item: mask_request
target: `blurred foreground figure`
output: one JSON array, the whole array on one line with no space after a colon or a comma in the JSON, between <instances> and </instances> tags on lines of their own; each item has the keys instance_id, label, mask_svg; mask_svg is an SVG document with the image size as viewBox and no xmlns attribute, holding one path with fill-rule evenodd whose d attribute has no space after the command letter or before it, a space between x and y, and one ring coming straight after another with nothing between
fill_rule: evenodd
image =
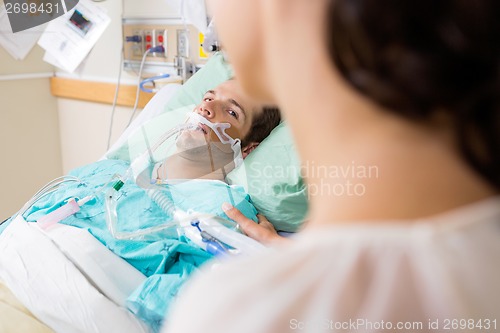
<instances>
[{"instance_id":1,"label":"blurred foreground figure","mask_svg":"<svg viewBox=\"0 0 500 333\"><path fill-rule=\"evenodd\" d=\"M247 93L262 102L278 104L292 129L305 171L310 197L310 209L307 228L286 245L255 257L235 261L191 281L168 319L164 332L281 332L378 331L389 329L412 331L464 331L496 330L500 316L500 196L500 50L499 27L500 5L499 1L279 0L211 0L212 8L223 44Z\"/></svg>"}]
</instances>

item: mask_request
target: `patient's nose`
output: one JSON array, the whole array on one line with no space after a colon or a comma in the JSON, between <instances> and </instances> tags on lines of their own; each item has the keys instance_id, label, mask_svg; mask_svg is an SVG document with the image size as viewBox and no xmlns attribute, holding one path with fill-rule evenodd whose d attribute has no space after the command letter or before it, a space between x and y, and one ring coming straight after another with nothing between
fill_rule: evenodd
<instances>
[{"instance_id":1,"label":"patient's nose","mask_svg":"<svg viewBox=\"0 0 500 333\"><path fill-rule=\"evenodd\" d=\"M204 103L200 105L198 109L198 113L208 119L213 119L216 115L215 109L215 105L210 105L210 103Z\"/></svg>"}]
</instances>

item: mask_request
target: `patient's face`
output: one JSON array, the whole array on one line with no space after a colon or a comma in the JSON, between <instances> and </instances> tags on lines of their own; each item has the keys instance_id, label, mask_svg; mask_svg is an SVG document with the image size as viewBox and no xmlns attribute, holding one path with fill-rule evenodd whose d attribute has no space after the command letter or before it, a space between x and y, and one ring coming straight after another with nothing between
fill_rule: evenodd
<instances>
[{"instance_id":1,"label":"patient's face","mask_svg":"<svg viewBox=\"0 0 500 333\"><path fill-rule=\"evenodd\" d=\"M237 80L231 80L221 84L212 90L206 92L201 102L193 111L203 116L213 123L228 123L232 126L226 130L226 133L234 139L243 139L249 133L254 117L261 109L258 104L244 94L242 88ZM211 133L211 141L220 141L215 133Z\"/></svg>"},{"instance_id":2,"label":"patient's face","mask_svg":"<svg viewBox=\"0 0 500 333\"><path fill-rule=\"evenodd\" d=\"M155 177L162 179L177 179L187 179L204 178L224 180L224 172L218 172L223 169L227 173L235 167L234 160L235 155L230 143L221 143L219 138L207 125L201 124L195 129L189 129L181 132L176 138L175 144L177 149L163 164ZM237 80L230 80L206 92L201 102L193 111L204 117L212 123L227 123L231 125L229 128L225 129L225 133L234 139L243 139L249 132L254 118L262 109L259 104L248 98L243 92Z\"/></svg>"}]
</instances>

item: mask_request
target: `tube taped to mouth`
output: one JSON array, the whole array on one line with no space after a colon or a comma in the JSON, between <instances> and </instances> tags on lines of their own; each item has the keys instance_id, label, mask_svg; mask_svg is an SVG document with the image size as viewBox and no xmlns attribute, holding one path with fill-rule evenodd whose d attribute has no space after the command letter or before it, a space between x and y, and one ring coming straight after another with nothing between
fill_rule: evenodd
<instances>
[{"instance_id":1,"label":"tube taped to mouth","mask_svg":"<svg viewBox=\"0 0 500 333\"><path fill-rule=\"evenodd\" d=\"M199 125L200 124L206 125L208 127L214 132L219 139L221 143L230 145L230 146L233 151L234 157L235 167L237 167L243 162L241 151L241 143L240 139L233 139L230 135L226 133L226 129L230 128L232 124L226 123L213 123L201 115L196 112L193 112L188 115L187 123Z\"/></svg>"}]
</instances>

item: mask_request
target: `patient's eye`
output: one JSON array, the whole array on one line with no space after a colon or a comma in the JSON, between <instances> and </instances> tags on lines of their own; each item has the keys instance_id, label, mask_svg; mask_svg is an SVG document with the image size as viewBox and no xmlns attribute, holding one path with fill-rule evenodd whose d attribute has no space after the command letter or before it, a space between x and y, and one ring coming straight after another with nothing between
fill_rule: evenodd
<instances>
[{"instance_id":1,"label":"patient's eye","mask_svg":"<svg viewBox=\"0 0 500 333\"><path fill-rule=\"evenodd\" d=\"M210 90L206 92L203 98L203 101L206 102L210 102L214 100L215 95L214 91L210 91Z\"/></svg>"},{"instance_id":2,"label":"patient's eye","mask_svg":"<svg viewBox=\"0 0 500 333\"><path fill-rule=\"evenodd\" d=\"M238 119L238 115L239 116L237 112L233 110L229 109L227 112L233 117L236 119Z\"/></svg>"}]
</instances>

